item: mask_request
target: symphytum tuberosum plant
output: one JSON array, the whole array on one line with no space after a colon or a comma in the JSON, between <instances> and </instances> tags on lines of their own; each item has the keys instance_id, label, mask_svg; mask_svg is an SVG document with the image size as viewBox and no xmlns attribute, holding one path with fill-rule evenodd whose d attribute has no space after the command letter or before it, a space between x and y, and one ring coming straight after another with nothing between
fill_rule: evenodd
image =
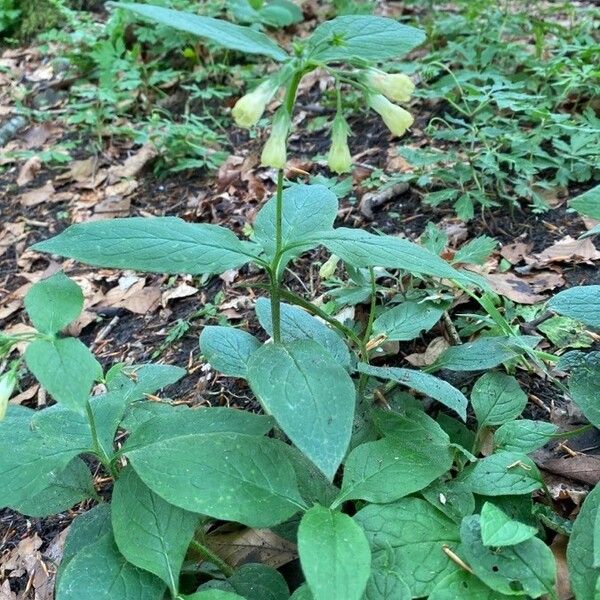
<instances>
[{"instance_id":1,"label":"symphytum tuberosum plant","mask_svg":"<svg viewBox=\"0 0 600 600\"><path fill-rule=\"evenodd\" d=\"M396 136L405 133L413 118L395 103L408 100L413 86L404 75L387 75L371 65L402 55L423 41L422 32L382 17L341 17L320 25L308 39L296 42L292 57L262 33L222 21L146 5L120 5L143 16L204 37L230 49L267 56L281 68L235 105L232 115L241 126L254 126L281 88L285 94L261 157L264 165L278 170L276 195L257 214L252 239L243 241L221 226L187 223L174 217L117 219L75 225L34 249L100 266L175 274L215 274L252 263L264 270L269 297L256 302L256 316L273 341L263 344L249 333L232 327L204 327L199 343L205 359L224 375L246 379L266 414L256 415L225 408L188 409L145 399L185 374L181 368L161 365L115 366L106 373L83 343L60 332L81 312L84 297L76 284L61 273L32 286L24 303L36 333L0 337L0 350L6 357L18 342L28 342L24 363L57 403L39 412L10 404L0 425L0 504L36 517L59 512L89 497L99 503L72 523L57 578L57 600L159 600L166 597L197 600L288 600L291 591L279 571L264 564L247 564L235 569L210 547L216 521L232 521L250 528L269 528L297 544L304 581L290 596L296 600L367 600L427 597L433 600L555 596L555 561L538 525L566 529L550 508L534 516L530 494L543 488L539 471L527 455L556 434L556 426L519 419L527 398L514 377L492 368L533 357L538 338L519 335L488 307L504 334L449 348L432 368L459 371L491 370L475 381L470 397L478 431L464 426L468 401L461 391L427 372L369 364L382 342L409 340L432 328L450 306L454 288L472 291L478 281L421 247L403 239L333 226L338 207L336 196L323 185L294 185L284 189L286 147L298 85L305 74L321 67L338 82L338 112L333 122L329 167L339 173L351 169L340 86L355 85ZM323 244L371 300L370 316L362 329L341 322L284 287L282 277L292 260ZM598 502L593 494L585 504L570 552L578 600L588 600L598 588L598 564L581 549L589 548ZM600 319L589 298L598 298L598 286L568 290L569 299L556 297L552 309L597 327ZM561 366L577 372L573 393L584 406L599 385L592 375L595 356L577 353ZM90 457L115 481L110 504L99 497L90 478ZM394 306L378 306L379 280L393 281L411 275ZM396 389L400 384L439 402L459 419L440 411L436 421L426 414L422 400ZM0 379L0 405L5 409L21 366L17 359ZM485 457L477 459L487 439Z\"/></svg>"}]
</instances>

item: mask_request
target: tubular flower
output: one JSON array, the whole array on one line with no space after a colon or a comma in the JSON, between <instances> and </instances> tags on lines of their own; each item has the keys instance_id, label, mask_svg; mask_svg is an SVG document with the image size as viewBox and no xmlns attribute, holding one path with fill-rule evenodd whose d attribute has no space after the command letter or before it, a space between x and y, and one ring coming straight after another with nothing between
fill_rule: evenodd
<instances>
[{"instance_id":1,"label":"tubular flower","mask_svg":"<svg viewBox=\"0 0 600 600\"><path fill-rule=\"evenodd\" d=\"M328 156L328 165L330 170L338 174L342 174L351 171L352 164L352 160L347 141L349 129L348 125L342 114L338 112L335 117L332 126L332 142Z\"/></svg>"},{"instance_id":2,"label":"tubular flower","mask_svg":"<svg viewBox=\"0 0 600 600\"><path fill-rule=\"evenodd\" d=\"M402 136L413 123L414 119L410 113L399 106L391 102L384 96L380 94L370 94L368 97L368 105L379 114L390 131L396 136Z\"/></svg>"},{"instance_id":3,"label":"tubular flower","mask_svg":"<svg viewBox=\"0 0 600 600\"><path fill-rule=\"evenodd\" d=\"M0 377L0 421L4 420L8 405L8 401L16 385L17 381L14 371L9 371Z\"/></svg>"},{"instance_id":4,"label":"tubular flower","mask_svg":"<svg viewBox=\"0 0 600 600\"><path fill-rule=\"evenodd\" d=\"M369 87L387 97L387 98L396 102L408 102L415 88L415 86L411 79L406 75L401 73L389 74L374 68L367 69L366 82Z\"/></svg>"},{"instance_id":5,"label":"tubular flower","mask_svg":"<svg viewBox=\"0 0 600 600\"><path fill-rule=\"evenodd\" d=\"M276 168L284 168L287 158L286 149L287 138L291 123L290 117L285 109L282 108L274 115L271 133L263 149L261 157L261 165Z\"/></svg>"},{"instance_id":6,"label":"tubular flower","mask_svg":"<svg viewBox=\"0 0 600 600\"><path fill-rule=\"evenodd\" d=\"M259 121L263 114L267 104L273 97L277 91L279 85L269 78L251 92L243 96L237 101L232 110L232 115L237 125L245 128L249 128L255 125Z\"/></svg>"}]
</instances>

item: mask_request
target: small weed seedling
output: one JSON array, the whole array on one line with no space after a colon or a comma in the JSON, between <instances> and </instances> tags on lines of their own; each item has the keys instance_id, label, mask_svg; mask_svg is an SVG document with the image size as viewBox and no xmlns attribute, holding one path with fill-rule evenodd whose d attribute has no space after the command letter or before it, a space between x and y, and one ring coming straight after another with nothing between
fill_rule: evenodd
<instances>
[{"instance_id":1,"label":"small weed seedling","mask_svg":"<svg viewBox=\"0 0 600 600\"><path fill-rule=\"evenodd\" d=\"M22 367L19 359L10 363L0 382L0 504L36 517L60 512L87 498L98 504L74 520L66 541L56 585L56 600L267 600L456 599L558 597L555 588L556 566L541 524L565 531L565 523L550 509L533 511L531 493L545 493L541 475L529 454L557 434L555 425L520 419L527 399L516 378L498 367L534 357L538 336L521 335L498 311L475 276L457 265L483 260L490 249L489 239L470 244L453 266L428 249L400 238L333 226L339 206L335 194L323 184L283 186L288 143L298 85L305 75L320 67L335 78L338 101L328 159L331 170L343 174L351 168L342 86L353 85L397 137L410 127L413 117L397 104L407 101L414 87L405 75L383 73L372 65L404 55L423 41L424 33L387 18L359 15L339 17L318 26L310 38L295 43L291 56L262 32L213 18L190 15L150 5L120 5L155 22L196 34L232 50L266 56L280 66L271 76L238 101L232 111L237 124L253 128L281 89L284 93L262 153L262 164L277 169L277 191L256 216L252 240L241 240L229 230L212 224L193 224L174 217L117 219L76 224L34 249L98 266L174 274L216 274L252 263L264 272L267 296L256 301L257 320L272 339L265 344L246 331L228 326L205 326L200 337L200 350L212 367L226 376L245 379L265 412L261 416L227 408L189 409L147 399L184 375L184 369L161 365L115 366L105 372L82 341L61 334L83 309L83 294L62 272L33 285L24 302L35 333L0 337L0 350L6 358L17 343L27 343L24 364L57 403L39 412L7 403ZM499 327L495 334L450 347L428 371L371 365L382 342L412 340L447 316L455 291L471 293ZM365 325L350 325L284 287L283 275L296 257L322 245L335 256L323 268L324 278L342 265L371 308ZM269 528L296 544L305 581L291 594L284 577L270 565L253 563L233 568L210 543L216 521L231 521L250 528ZM577 600L590 600L598 590L600 570L593 551L600 496L598 489L587 498L573 527L567 555ZM597 408L600 366L597 354L575 351L560 357L560 369L571 372L570 394L593 424L600 425ZM562 291L550 303L549 309L591 327L600 327L600 285ZM431 373L439 371L484 371L469 392L476 430L465 426L469 401L463 392ZM95 490L89 465L99 464L113 483L110 503ZM417 396L398 391L398 385L434 400L439 412L435 421ZM386 282L410 280L388 301Z\"/></svg>"}]
</instances>

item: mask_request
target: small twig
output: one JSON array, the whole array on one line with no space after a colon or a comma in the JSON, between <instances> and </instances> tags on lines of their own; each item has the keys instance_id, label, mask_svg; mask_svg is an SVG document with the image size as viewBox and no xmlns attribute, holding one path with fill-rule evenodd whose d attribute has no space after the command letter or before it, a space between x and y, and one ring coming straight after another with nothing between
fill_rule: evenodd
<instances>
[{"instance_id":1,"label":"small twig","mask_svg":"<svg viewBox=\"0 0 600 600\"><path fill-rule=\"evenodd\" d=\"M443 316L443 320L448 334L454 346L455 345L461 345L462 341L458 332L452 321L448 311L444 311Z\"/></svg>"},{"instance_id":2,"label":"small twig","mask_svg":"<svg viewBox=\"0 0 600 600\"><path fill-rule=\"evenodd\" d=\"M468 565L456 554L446 545L443 545L442 548L443 552L454 562L461 568L469 573L474 574L474 572L469 565Z\"/></svg>"}]
</instances>

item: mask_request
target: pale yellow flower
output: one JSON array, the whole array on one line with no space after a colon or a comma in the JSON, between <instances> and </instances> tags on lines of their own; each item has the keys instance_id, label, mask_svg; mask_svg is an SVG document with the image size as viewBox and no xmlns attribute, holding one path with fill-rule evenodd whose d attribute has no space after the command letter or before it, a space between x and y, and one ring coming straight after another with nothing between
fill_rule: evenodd
<instances>
[{"instance_id":1,"label":"pale yellow flower","mask_svg":"<svg viewBox=\"0 0 600 600\"><path fill-rule=\"evenodd\" d=\"M415 86L411 79L406 75L401 73L389 74L378 69L370 68L366 74L366 82L369 87L387 97L387 98L396 102L408 102L415 88Z\"/></svg>"},{"instance_id":2,"label":"pale yellow flower","mask_svg":"<svg viewBox=\"0 0 600 600\"><path fill-rule=\"evenodd\" d=\"M291 123L289 115L285 109L282 108L274 115L271 133L263 149L261 157L261 165L276 168L284 168L286 163L287 157L286 149L287 139Z\"/></svg>"},{"instance_id":3,"label":"pale yellow flower","mask_svg":"<svg viewBox=\"0 0 600 600\"><path fill-rule=\"evenodd\" d=\"M263 114L267 104L273 97L277 91L278 85L270 79L265 81L252 91L239 99L234 106L232 110L232 115L237 125L245 128L249 128L255 125L259 121Z\"/></svg>"},{"instance_id":4,"label":"pale yellow flower","mask_svg":"<svg viewBox=\"0 0 600 600\"><path fill-rule=\"evenodd\" d=\"M368 94L368 105L379 114L390 131L396 136L402 136L406 131L414 122L414 118L409 112L397 105L392 103L384 96L380 94Z\"/></svg>"},{"instance_id":5,"label":"pale yellow flower","mask_svg":"<svg viewBox=\"0 0 600 600\"><path fill-rule=\"evenodd\" d=\"M348 125L344 117L339 112L334 119L332 126L332 142L328 156L328 165L330 170L336 173L341 174L351 171L352 165L352 160L347 141L349 129Z\"/></svg>"},{"instance_id":6,"label":"pale yellow flower","mask_svg":"<svg viewBox=\"0 0 600 600\"><path fill-rule=\"evenodd\" d=\"M17 380L14 371L9 371L0 377L0 422L4 419L7 409L9 400L16 386Z\"/></svg>"}]
</instances>

